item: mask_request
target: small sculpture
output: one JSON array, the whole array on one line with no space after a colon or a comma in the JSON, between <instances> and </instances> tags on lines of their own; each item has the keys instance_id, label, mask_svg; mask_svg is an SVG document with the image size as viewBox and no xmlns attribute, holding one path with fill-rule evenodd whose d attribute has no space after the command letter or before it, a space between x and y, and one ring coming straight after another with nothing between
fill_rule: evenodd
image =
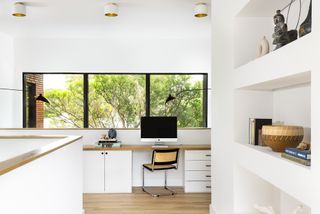
<instances>
[{"instance_id":1,"label":"small sculpture","mask_svg":"<svg viewBox=\"0 0 320 214\"><path fill-rule=\"evenodd\" d=\"M112 129L109 129L108 134L108 138L112 139L116 139L117 135L117 133L115 129L114 128L110 128Z\"/></svg>"},{"instance_id":2,"label":"small sculpture","mask_svg":"<svg viewBox=\"0 0 320 214\"><path fill-rule=\"evenodd\" d=\"M274 28L274 32L272 36L274 38L273 43L276 46L274 50L275 50L297 39L297 32L296 30L292 30L288 31L284 16L282 15L280 10L277 10L276 13L277 14L273 16L275 26Z\"/></svg>"},{"instance_id":3,"label":"small sculpture","mask_svg":"<svg viewBox=\"0 0 320 214\"><path fill-rule=\"evenodd\" d=\"M269 214L275 214L275 212L273 208L274 207L268 206L260 206L256 204L255 203L254 207L256 210L262 213Z\"/></svg>"},{"instance_id":4,"label":"small sculpture","mask_svg":"<svg viewBox=\"0 0 320 214\"><path fill-rule=\"evenodd\" d=\"M274 38L273 43L276 47L275 50L287 44L287 35L286 37L287 29L287 24L285 24L285 20L284 16L280 13L282 11L278 10L276 11L276 15L273 17L275 26L274 28L274 32L272 36Z\"/></svg>"},{"instance_id":5,"label":"small sculpture","mask_svg":"<svg viewBox=\"0 0 320 214\"><path fill-rule=\"evenodd\" d=\"M310 0L309 10L306 18L300 26L299 31L299 37L302 37L307 34L311 32L312 16L312 3Z\"/></svg>"},{"instance_id":6,"label":"small sculpture","mask_svg":"<svg viewBox=\"0 0 320 214\"><path fill-rule=\"evenodd\" d=\"M257 57L260 57L269 53L269 43L265 36L264 35L261 41L258 46L257 53Z\"/></svg>"},{"instance_id":7,"label":"small sculpture","mask_svg":"<svg viewBox=\"0 0 320 214\"><path fill-rule=\"evenodd\" d=\"M309 150L310 148L310 144L309 144L305 142L301 142L297 147L297 149L302 150Z\"/></svg>"}]
</instances>

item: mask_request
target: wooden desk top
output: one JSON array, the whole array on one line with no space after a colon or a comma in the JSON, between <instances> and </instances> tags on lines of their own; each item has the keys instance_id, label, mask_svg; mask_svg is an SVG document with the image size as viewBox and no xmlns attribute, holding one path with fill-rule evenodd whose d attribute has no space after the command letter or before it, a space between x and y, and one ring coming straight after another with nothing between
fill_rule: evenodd
<instances>
[{"instance_id":1,"label":"wooden desk top","mask_svg":"<svg viewBox=\"0 0 320 214\"><path fill-rule=\"evenodd\" d=\"M136 145L124 144L117 148L118 147L113 148L107 147L98 147L95 145L84 145L83 150L86 151L91 151L110 150L118 150L123 151L127 150L134 151L150 151L156 149L149 145ZM167 147L170 148L178 148L182 150L209 150L211 149L211 145L209 144L187 144L183 145L174 145Z\"/></svg>"}]
</instances>

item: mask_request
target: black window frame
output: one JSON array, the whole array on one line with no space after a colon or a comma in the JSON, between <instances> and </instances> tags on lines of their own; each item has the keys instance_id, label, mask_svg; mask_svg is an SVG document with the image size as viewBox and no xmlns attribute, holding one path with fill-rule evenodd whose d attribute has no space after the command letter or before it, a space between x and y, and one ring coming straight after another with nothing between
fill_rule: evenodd
<instances>
[{"instance_id":1,"label":"black window frame","mask_svg":"<svg viewBox=\"0 0 320 214\"><path fill-rule=\"evenodd\" d=\"M145 108L146 112L146 116L150 116L150 79L152 75L203 75L203 89L208 89L208 73L125 73L105 72L101 73L87 72L23 72L22 75L23 97L23 128L27 128L26 107L26 85L25 76L29 74L39 74L43 75L48 74L64 74L68 75L72 74L77 75L83 75L83 103L84 101L83 113L84 115L83 128L89 129L89 110L88 112L89 104L89 75L145 75L146 82L145 89L146 87L145 100L146 104ZM208 90L203 90L203 126L198 128L208 128ZM187 128L189 127L184 127Z\"/></svg>"}]
</instances>

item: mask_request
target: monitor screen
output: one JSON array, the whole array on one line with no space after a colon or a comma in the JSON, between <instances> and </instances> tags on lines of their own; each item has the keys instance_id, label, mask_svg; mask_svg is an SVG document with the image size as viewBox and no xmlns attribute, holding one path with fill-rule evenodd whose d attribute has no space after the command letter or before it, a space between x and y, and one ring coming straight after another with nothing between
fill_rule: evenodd
<instances>
[{"instance_id":1,"label":"monitor screen","mask_svg":"<svg viewBox=\"0 0 320 214\"><path fill-rule=\"evenodd\" d=\"M163 141L171 139L176 139L177 137L177 117L141 117L141 139L154 139L157 141Z\"/></svg>"}]
</instances>

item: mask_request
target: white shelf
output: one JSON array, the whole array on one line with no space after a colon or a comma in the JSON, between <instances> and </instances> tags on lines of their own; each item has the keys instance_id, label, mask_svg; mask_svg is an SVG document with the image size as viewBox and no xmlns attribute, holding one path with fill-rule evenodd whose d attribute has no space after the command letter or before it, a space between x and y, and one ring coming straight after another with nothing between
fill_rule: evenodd
<instances>
[{"instance_id":1,"label":"white shelf","mask_svg":"<svg viewBox=\"0 0 320 214\"><path fill-rule=\"evenodd\" d=\"M310 57L303 57L305 53L309 53L313 44L312 33L311 33L287 45L260 58L254 60L246 64L235 69L235 88L239 89L258 90L272 90L311 82L311 67L312 67L314 58Z\"/></svg>"},{"instance_id":2,"label":"white shelf","mask_svg":"<svg viewBox=\"0 0 320 214\"><path fill-rule=\"evenodd\" d=\"M313 188L310 184L312 183L311 171L311 167L304 166L288 160L281 158L280 153L272 152L271 148L250 145L235 142L234 145L235 162L242 167L248 170L259 177L299 200L309 206L312 202L313 198L311 193Z\"/></svg>"}]
</instances>

